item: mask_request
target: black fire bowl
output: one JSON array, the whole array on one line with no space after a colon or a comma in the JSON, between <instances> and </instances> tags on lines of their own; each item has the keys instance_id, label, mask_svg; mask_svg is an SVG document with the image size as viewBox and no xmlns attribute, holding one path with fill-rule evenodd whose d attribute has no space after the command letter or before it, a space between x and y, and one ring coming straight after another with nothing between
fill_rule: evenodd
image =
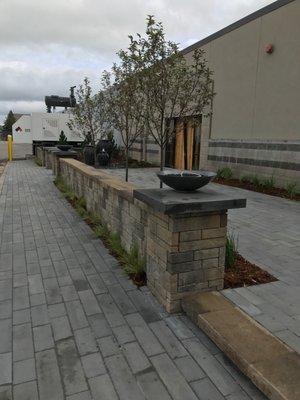
<instances>
[{"instance_id":1,"label":"black fire bowl","mask_svg":"<svg viewBox=\"0 0 300 400\"><path fill-rule=\"evenodd\" d=\"M194 191L208 184L216 175L216 173L208 171L187 171L169 170L161 171L157 173L158 178L165 184L173 189L177 191Z\"/></svg>"}]
</instances>

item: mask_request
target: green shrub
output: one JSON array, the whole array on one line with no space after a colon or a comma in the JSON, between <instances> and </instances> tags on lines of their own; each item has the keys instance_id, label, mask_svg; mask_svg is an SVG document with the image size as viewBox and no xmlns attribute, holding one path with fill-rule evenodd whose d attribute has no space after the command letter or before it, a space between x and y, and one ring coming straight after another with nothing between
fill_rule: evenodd
<instances>
[{"instance_id":1,"label":"green shrub","mask_svg":"<svg viewBox=\"0 0 300 400\"><path fill-rule=\"evenodd\" d=\"M243 183L246 183L251 182L251 175L243 175L240 177L240 181Z\"/></svg>"},{"instance_id":2,"label":"green shrub","mask_svg":"<svg viewBox=\"0 0 300 400\"><path fill-rule=\"evenodd\" d=\"M219 168L217 172L217 179L222 179L227 180L231 179L233 174L231 169L229 167L225 167L223 168Z\"/></svg>"},{"instance_id":3,"label":"green shrub","mask_svg":"<svg viewBox=\"0 0 300 400\"><path fill-rule=\"evenodd\" d=\"M140 258L138 249L137 245L134 245L131 249L130 253L129 253L125 268L125 272L130 275L140 276L141 275L145 272L145 260L144 258Z\"/></svg>"},{"instance_id":4,"label":"green shrub","mask_svg":"<svg viewBox=\"0 0 300 400\"><path fill-rule=\"evenodd\" d=\"M63 129L60 133L58 144L62 145L66 145L67 143L67 139L66 134L65 136Z\"/></svg>"},{"instance_id":5,"label":"green shrub","mask_svg":"<svg viewBox=\"0 0 300 400\"><path fill-rule=\"evenodd\" d=\"M36 165L41 166L42 166L42 161L37 158L34 159L34 160L36 164Z\"/></svg>"},{"instance_id":6,"label":"green shrub","mask_svg":"<svg viewBox=\"0 0 300 400\"><path fill-rule=\"evenodd\" d=\"M100 214L96 213L90 213L89 215L89 219L92 226L96 226L101 224L102 219Z\"/></svg>"},{"instance_id":7,"label":"green shrub","mask_svg":"<svg viewBox=\"0 0 300 400\"><path fill-rule=\"evenodd\" d=\"M227 237L226 243L225 262L225 268L230 269L234 267L236 259L237 249L237 241L234 235L232 234L228 234Z\"/></svg>"},{"instance_id":8,"label":"green shrub","mask_svg":"<svg viewBox=\"0 0 300 400\"><path fill-rule=\"evenodd\" d=\"M298 192L297 187L297 183L295 182L291 182L286 185L286 190L289 198L291 198L291 199L295 197L295 196Z\"/></svg>"},{"instance_id":9,"label":"green shrub","mask_svg":"<svg viewBox=\"0 0 300 400\"><path fill-rule=\"evenodd\" d=\"M265 179L261 182L261 185L265 188L270 189L275 187L275 179L273 175L272 177Z\"/></svg>"},{"instance_id":10,"label":"green shrub","mask_svg":"<svg viewBox=\"0 0 300 400\"><path fill-rule=\"evenodd\" d=\"M123 258L124 256L124 250L121 243L121 239L119 234L117 233L110 233L108 238L108 242L111 250L115 253Z\"/></svg>"},{"instance_id":11,"label":"green shrub","mask_svg":"<svg viewBox=\"0 0 300 400\"><path fill-rule=\"evenodd\" d=\"M258 188L259 187L260 187L262 182L260 178L256 175L249 175L249 182L254 186Z\"/></svg>"}]
</instances>

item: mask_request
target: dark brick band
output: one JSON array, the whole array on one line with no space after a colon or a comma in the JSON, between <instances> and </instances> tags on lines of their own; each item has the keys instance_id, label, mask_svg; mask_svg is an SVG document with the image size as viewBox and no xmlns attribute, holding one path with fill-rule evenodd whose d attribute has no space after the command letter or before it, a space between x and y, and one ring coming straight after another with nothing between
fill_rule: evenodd
<instances>
[{"instance_id":1,"label":"dark brick band","mask_svg":"<svg viewBox=\"0 0 300 400\"><path fill-rule=\"evenodd\" d=\"M293 170L300 171L300 164L298 163L286 162L282 161L264 160L251 159L247 158L242 158L231 156L222 156L208 155L208 160L213 161L228 162L226 163L241 164L252 165L264 167L277 168L288 170Z\"/></svg>"},{"instance_id":2,"label":"dark brick band","mask_svg":"<svg viewBox=\"0 0 300 400\"><path fill-rule=\"evenodd\" d=\"M270 150L285 151L300 152L300 143L298 144L294 143L275 143L261 142L263 143L255 142L250 142L230 141L209 141L209 147L219 147L230 148L251 149Z\"/></svg>"}]
</instances>

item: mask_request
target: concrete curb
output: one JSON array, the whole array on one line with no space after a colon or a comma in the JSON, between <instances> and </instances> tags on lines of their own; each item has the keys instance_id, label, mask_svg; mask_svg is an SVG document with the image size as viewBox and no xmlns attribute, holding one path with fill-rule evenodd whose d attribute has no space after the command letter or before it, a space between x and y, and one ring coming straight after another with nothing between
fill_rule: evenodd
<instances>
[{"instance_id":1,"label":"concrete curb","mask_svg":"<svg viewBox=\"0 0 300 400\"><path fill-rule=\"evenodd\" d=\"M192 319L220 348L257 387L271 400L300 400L300 355L291 349L243 312L221 294L217 292L208 292L191 296L185 299L182 305L184 310Z\"/></svg>"}]
</instances>

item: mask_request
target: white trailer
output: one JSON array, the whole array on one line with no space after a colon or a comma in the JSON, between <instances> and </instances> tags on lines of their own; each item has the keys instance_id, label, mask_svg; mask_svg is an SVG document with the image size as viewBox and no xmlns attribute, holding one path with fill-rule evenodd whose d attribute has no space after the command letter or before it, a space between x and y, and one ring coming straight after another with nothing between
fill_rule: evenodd
<instances>
[{"instance_id":1,"label":"white trailer","mask_svg":"<svg viewBox=\"0 0 300 400\"><path fill-rule=\"evenodd\" d=\"M33 146L33 153L35 153L35 146L42 143L46 145L53 145L58 142L61 131L63 131L66 136L69 143L75 145L79 145L84 140L82 136L80 136L79 132L71 131L67 124L70 120L71 116L70 112L67 111L63 113L58 112L56 113L33 113L30 115L24 115L15 122L12 127L13 137L13 141L16 143L31 143Z\"/></svg>"}]
</instances>

